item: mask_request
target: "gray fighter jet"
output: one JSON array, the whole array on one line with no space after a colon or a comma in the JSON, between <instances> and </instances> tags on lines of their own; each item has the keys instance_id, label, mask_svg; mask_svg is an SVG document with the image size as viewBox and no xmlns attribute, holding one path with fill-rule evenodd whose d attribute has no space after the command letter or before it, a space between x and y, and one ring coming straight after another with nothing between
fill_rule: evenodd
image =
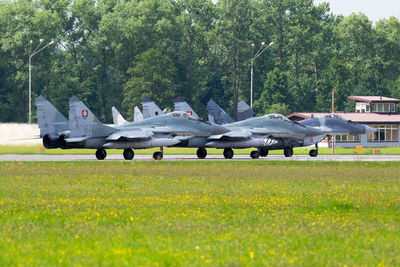
<instances>
[{"instance_id":1,"label":"gray fighter jet","mask_svg":"<svg viewBox=\"0 0 400 267\"><path fill-rule=\"evenodd\" d=\"M59 141L60 136L63 136L63 138L68 137L70 132L69 123L65 116L58 111L50 102L41 95L35 99L37 110L37 114L38 126L40 130L40 137L42 138L44 147L48 149L60 148L61 144Z\"/></svg>"},{"instance_id":2,"label":"gray fighter jet","mask_svg":"<svg viewBox=\"0 0 400 267\"><path fill-rule=\"evenodd\" d=\"M210 142L206 143L206 147L219 148L224 148L223 156L229 159L233 157L234 153L232 148L250 148L254 147L259 149L251 152L250 156L254 159L260 156L264 157L268 155L269 150L283 149L285 157L291 157L293 154L293 147L309 146L319 142L326 136L323 132L315 128L298 124L289 120L284 116L280 114L269 114L264 116L251 118L245 120L223 125L231 131L218 135L213 135L209 137Z\"/></svg>"},{"instance_id":3,"label":"gray fighter jet","mask_svg":"<svg viewBox=\"0 0 400 267\"><path fill-rule=\"evenodd\" d=\"M76 96L70 98L69 122L71 131L69 138L60 140L63 148L92 148L97 149L96 156L100 161L106 158L106 148L124 149L123 155L125 159L129 160L133 159L134 155L133 149L141 149L157 147L173 146L187 139L194 137L206 137L210 135L221 133L212 129L210 124L195 118L184 112L174 112L149 118L115 127L106 126L100 122L97 118ZM153 154L153 159L161 159L163 155L162 151L158 151Z\"/></svg>"},{"instance_id":4,"label":"gray fighter jet","mask_svg":"<svg viewBox=\"0 0 400 267\"><path fill-rule=\"evenodd\" d=\"M326 135L343 134L349 134L353 135L373 133L376 130L371 127L365 125L343 120L338 114L329 114L319 118L312 118L298 122L292 122L282 115L278 114L270 114L259 118L266 118L283 121L280 125L286 124L289 128L285 128L281 129L276 132L271 131L269 138L268 145L258 146L258 151L252 151L252 159L260 156L264 157L268 155L268 150L283 149L285 156L290 157L293 153L293 147L309 146L315 144L315 149L310 150L309 155L315 158L318 154L318 144ZM233 137L226 136L227 141L211 142L206 145L209 147L217 147L224 148L229 145L233 148L238 148L251 147L250 145L253 141L249 140L245 142L241 142L233 140L228 141ZM235 126L237 132L241 128L242 130L248 127L252 128L256 127L263 128L268 126L266 121L262 122L263 126L257 126L257 118L247 119L241 122L226 124L224 126L229 129ZM284 133L288 129L296 129L302 132L300 126L305 127L306 131L302 141L301 134L297 137L294 135L283 135L279 136L278 132ZM214 102L211 102L212 108L208 111L215 113L208 116L218 117L222 113L222 119L227 116L223 110ZM280 129L275 123L268 123L274 127ZM257 142L253 145L257 148ZM232 153L228 150L227 155ZM293 126L288 126L291 122ZM320 132L314 132L313 129Z\"/></svg>"},{"instance_id":5,"label":"gray fighter jet","mask_svg":"<svg viewBox=\"0 0 400 267\"><path fill-rule=\"evenodd\" d=\"M309 126L319 129L326 134L330 135L341 134L346 134L355 135L374 133L377 130L367 125L353 122L348 120L344 120L342 117L335 113L331 113L320 117L315 117L308 119L300 121L298 122L302 125Z\"/></svg>"}]
</instances>

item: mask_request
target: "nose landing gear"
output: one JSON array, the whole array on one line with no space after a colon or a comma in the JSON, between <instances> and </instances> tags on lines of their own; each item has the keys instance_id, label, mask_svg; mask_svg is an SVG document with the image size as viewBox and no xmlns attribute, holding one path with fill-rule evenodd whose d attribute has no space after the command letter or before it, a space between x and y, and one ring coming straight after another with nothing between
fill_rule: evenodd
<instances>
[{"instance_id":1,"label":"nose landing gear","mask_svg":"<svg viewBox=\"0 0 400 267\"><path fill-rule=\"evenodd\" d=\"M317 157L318 155L318 144L315 144L315 149L310 150L309 152L309 156L312 157Z\"/></svg>"},{"instance_id":2,"label":"nose landing gear","mask_svg":"<svg viewBox=\"0 0 400 267\"><path fill-rule=\"evenodd\" d=\"M260 156L260 152L256 150L255 151L251 151L250 156L252 159L258 159Z\"/></svg>"}]
</instances>

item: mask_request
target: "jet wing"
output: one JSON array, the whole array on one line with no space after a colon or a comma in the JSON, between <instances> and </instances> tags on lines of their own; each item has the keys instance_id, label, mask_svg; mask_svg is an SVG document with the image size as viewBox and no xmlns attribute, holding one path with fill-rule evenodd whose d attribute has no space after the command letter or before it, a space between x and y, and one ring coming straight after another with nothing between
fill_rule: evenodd
<instances>
[{"instance_id":1,"label":"jet wing","mask_svg":"<svg viewBox=\"0 0 400 267\"><path fill-rule=\"evenodd\" d=\"M136 131L130 130L124 130L126 131L122 131L116 132L112 134L105 139L108 141L115 141L121 139L121 138L126 139L146 139L151 137L152 135L153 137L153 132L145 130L134 130Z\"/></svg>"},{"instance_id":2,"label":"jet wing","mask_svg":"<svg viewBox=\"0 0 400 267\"><path fill-rule=\"evenodd\" d=\"M250 129L251 133L255 135L261 135L273 137L282 137L287 138L302 139L304 136L304 134L300 134L293 131L289 128L282 127L278 126L270 126L272 127L254 128Z\"/></svg>"},{"instance_id":3,"label":"jet wing","mask_svg":"<svg viewBox=\"0 0 400 267\"><path fill-rule=\"evenodd\" d=\"M252 133L250 131L241 129L236 129L220 135L212 135L207 138L216 140L220 139L235 140L246 139L250 138L252 135Z\"/></svg>"}]
</instances>

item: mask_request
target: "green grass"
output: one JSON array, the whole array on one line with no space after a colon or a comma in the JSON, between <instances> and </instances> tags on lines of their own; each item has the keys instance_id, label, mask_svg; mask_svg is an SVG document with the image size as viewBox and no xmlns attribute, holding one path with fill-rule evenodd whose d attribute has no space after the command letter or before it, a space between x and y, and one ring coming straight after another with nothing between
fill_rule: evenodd
<instances>
[{"instance_id":1,"label":"green grass","mask_svg":"<svg viewBox=\"0 0 400 267\"><path fill-rule=\"evenodd\" d=\"M18 163L0 162L0 265L8 266L23 265L80 265L89 266L106 265L153 266L180 265L201 266L208 265L239 266L246 265L295 266L374 266L379 265L400 266L400 167L398 163L360 162L265 162L261 161L239 162L155 162L34 162Z\"/></svg>"},{"instance_id":2,"label":"green grass","mask_svg":"<svg viewBox=\"0 0 400 267\"><path fill-rule=\"evenodd\" d=\"M0 154L47 154L51 155L56 154L89 154L91 155L95 153L95 149L70 149L66 150L58 149L45 149L42 145L24 146L0 145ZM356 152L354 148L335 148L335 154L352 155L352 154L365 155L370 155L374 154L383 155L400 155L400 147L388 147L384 148L363 148L363 152ZM164 148L164 153L172 155L196 155L196 148ZM135 154L142 155L150 155L159 150L159 148L155 148L151 149L143 149L135 150ZM235 155L249 155L253 149L235 149ZM308 154L311 148L294 148L294 154ZM209 155L222 155L222 149L217 149L209 148L207 151ZM319 155L331 154L331 148L319 148ZM122 154L122 150L112 149L108 149L107 154ZM272 155L282 155L284 150L274 150L269 152Z\"/></svg>"}]
</instances>

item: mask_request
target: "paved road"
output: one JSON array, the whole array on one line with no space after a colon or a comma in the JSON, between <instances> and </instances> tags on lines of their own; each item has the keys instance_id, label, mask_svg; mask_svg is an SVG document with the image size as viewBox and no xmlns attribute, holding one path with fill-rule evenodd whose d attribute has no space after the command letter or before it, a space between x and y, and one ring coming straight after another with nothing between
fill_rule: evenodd
<instances>
[{"instance_id":1,"label":"paved road","mask_svg":"<svg viewBox=\"0 0 400 267\"><path fill-rule=\"evenodd\" d=\"M269 161L279 160L280 161L356 161L400 161L400 155L320 155L316 158L313 158L307 155L295 155L291 158L287 158L282 155L269 155L268 157L256 159L258 160ZM33 155L24 155L6 154L4 155L0 155L0 161L97 161L94 155L43 155L39 154ZM163 160L173 161L178 160L188 160L186 161L200 160L194 155L165 155ZM151 155L135 155L134 161L151 161L153 160ZM122 155L112 154L113 155L108 155L106 161L114 160L123 160ZM227 160L221 155L210 155L204 160ZM253 160L247 155L235 155L232 160Z\"/></svg>"}]
</instances>

